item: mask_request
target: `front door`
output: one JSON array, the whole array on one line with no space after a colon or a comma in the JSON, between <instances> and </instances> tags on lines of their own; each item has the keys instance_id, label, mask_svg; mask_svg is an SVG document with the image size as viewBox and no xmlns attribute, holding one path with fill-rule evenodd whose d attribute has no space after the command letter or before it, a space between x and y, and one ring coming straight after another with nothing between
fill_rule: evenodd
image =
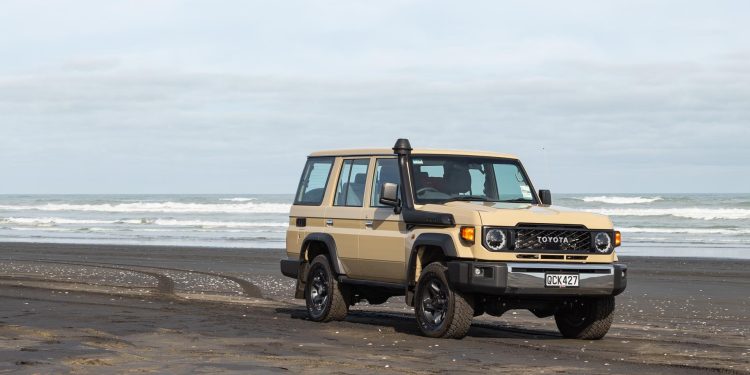
<instances>
[{"instance_id":1,"label":"front door","mask_svg":"<svg viewBox=\"0 0 750 375\"><path fill-rule=\"evenodd\" d=\"M395 214L392 207L383 206L379 202L380 188L385 182L400 183L397 159L388 157L386 158L376 158L374 162L374 168L370 192L364 209L365 217L365 230L359 241L359 257L364 266L363 269L364 277L368 279L394 283L404 283L406 276L405 270L408 253L405 247L407 231L400 214Z\"/></svg>"}]
</instances>

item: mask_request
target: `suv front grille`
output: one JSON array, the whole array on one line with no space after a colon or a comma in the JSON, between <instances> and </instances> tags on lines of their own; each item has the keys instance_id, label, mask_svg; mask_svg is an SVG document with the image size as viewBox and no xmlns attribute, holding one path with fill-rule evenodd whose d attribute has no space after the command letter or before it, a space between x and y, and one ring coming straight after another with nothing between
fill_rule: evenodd
<instances>
[{"instance_id":1,"label":"suv front grille","mask_svg":"<svg viewBox=\"0 0 750 375\"><path fill-rule=\"evenodd\" d=\"M528 251L551 251L576 252L592 252L591 232L587 230L580 230L564 228L517 228L515 231L515 250Z\"/></svg>"}]
</instances>

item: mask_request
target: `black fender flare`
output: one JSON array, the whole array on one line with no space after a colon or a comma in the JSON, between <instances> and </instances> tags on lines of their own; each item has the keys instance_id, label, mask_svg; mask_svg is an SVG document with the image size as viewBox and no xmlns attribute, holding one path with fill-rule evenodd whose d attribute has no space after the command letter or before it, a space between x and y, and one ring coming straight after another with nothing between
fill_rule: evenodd
<instances>
[{"instance_id":1,"label":"black fender flare","mask_svg":"<svg viewBox=\"0 0 750 375\"><path fill-rule=\"evenodd\" d=\"M324 243L327 247L332 265L336 274L345 274L343 265L341 264L337 254L337 250L335 241L331 234L315 232L307 235L303 241L300 251L300 262L305 261L307 248L309 243L315 241Z\"/></svg>"},{"instance_id":2,"label":"black fender flare","mask_svg":"<svg viewBox=\"0 0 750 375\"><path fill-rule=\"evenodd\" d=\"M414 280L416 269L416 260L418 253L418 249L422 246L433 246L441 248L445 256L451 258L457 258L457 252L453 239L449 234L439 233L423 233L417 237L412 247L407 265L407 289L414 285L415 281Z\"/></svg>"}]
</instances>

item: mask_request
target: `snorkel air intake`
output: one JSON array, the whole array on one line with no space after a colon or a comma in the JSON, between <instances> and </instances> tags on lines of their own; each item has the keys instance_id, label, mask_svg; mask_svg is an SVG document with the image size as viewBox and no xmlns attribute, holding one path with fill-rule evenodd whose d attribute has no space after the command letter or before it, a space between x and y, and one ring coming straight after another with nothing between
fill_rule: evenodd
<instances>
[{"instance_id":1,"label":"snorkel air intake","mask_svg":"<svg viewBox=\"0 0 750 375\"><path fill-rule=\"evenodd\" d=\"M398 162L401 180L402 209L401 213L404 221L407 225L416 226L449 227L455 226L455 221L452 214L416 210L414 206L414 193L412 187L413 186L411 176L413 176L411 157L412 148L408 139L398 139L393 148L394 154L398 155Z\"/></svg>"},{"instance_id":2,"label":"snorkel air intake","mask_svg":"<svg viewBox=\"0 0 750 375\"><path fill-rule=\"evenodd\" d=\"M402 210L406 211L410 210L414 210L413 195L411 180L411 154L412 148L408 139L398 139L393 148L394 153L398 156L398 164L400 173L402 201Z\"/></svg>"}]
</instances>

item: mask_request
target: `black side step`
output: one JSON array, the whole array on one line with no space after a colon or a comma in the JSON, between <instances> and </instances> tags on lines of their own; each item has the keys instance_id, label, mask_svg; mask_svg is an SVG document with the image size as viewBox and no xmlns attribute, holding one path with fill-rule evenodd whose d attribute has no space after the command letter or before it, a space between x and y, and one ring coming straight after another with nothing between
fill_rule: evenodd
<instances>
[{"instance_id":1,"label":"black side step","mask_svg":"<svg viewBox=\"0 0 750 375\"><path fill-rule=\"evenodd\" d=\"M404 284L375 281L368 280L354 279L342 275L338 277L339 282L350 285L357 285L375 287L397 290L403 292L406 286Z\"/></svg>"}]
</instances>

